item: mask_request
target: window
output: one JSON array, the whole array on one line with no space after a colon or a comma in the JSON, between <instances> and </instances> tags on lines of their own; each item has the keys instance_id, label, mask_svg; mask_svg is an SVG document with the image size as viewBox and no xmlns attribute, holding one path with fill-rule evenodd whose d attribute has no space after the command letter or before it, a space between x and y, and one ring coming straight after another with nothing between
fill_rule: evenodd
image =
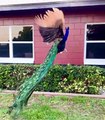
<instances>
[{"instance_id":1,"label":"window","mask_svg":"<svg viewBox=\"0 0 105 120\"><path fill-rule=\"evenodd\" d=\"M98 24L99 23L95 24L95 23L93 24L88 24L86 25L85 36L85 45L84 60L84 64L88 64L99 65L105 65L105 25L104 23Z\"/></svg>"},{"instance_id":2,"label":"window","mask_svg":"<svg viewBox=\"0 0 105 120\"><path fill-rule=\"evenodd\" d=\"M33 50L33 26L0 26L0 63L33 63L33 57L34 59Z\"/></svg>"}]
</instances>

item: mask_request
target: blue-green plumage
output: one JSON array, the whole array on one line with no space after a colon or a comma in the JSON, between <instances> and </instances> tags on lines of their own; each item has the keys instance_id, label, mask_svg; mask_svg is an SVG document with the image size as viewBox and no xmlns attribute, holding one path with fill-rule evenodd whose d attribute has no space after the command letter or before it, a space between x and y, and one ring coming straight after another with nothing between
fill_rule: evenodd
<instances>
[{"instance_id":1,"label":"blue-green plumage","mask_svg":"<svg viewBox=\"0 0 105 120\"><path fill-rule=\"evenodd\" d=\"M63 38L60 42L57 47L58 49L58 53L62 52L63 51L64 51L66 44L67 39L69 34L69 26L68 28L67 26L66 31L63 37Z\"/></svg>"},{"instance_id":2,"label":"blue-green plumage","mask_svg":"<svg viewBox=\"0 0 105 120\"><path fill-rule=\"evenodd\" d=\"M53 12L52 11L48 11L46 14L49 16L45 17L46 20L47 18L46 22L49 19L50 19L50 15L52 14L56 16L57 17L56 14L57 13L61 14L60 15L60 18L56 18L55 19L53 24L55 24L55 27L49 27L51 26L47 27L39 26L39 30L41 35L43 38L43 42L54 42L54 43L49 52L48 53L48 54L44 62L40 66L38 70L34 72L32 76L29 79L25 80L25 82L21 85L18 93L13 104L9 107L9 111L7 112L12 113L13 117L16 118L16 117L20 112L25 105L27 105L28 100L32 94L36 86L36 84L38 84L43 78L45 76L52 65L57 54L58 53L64 50L65 48L66 43L69 33L69 27L67 28L66 29L65 35L63 32L63 22L64 18L62 17L64 17L62 11L58 10L60 9L55 8ZM41 24L40 22L42 21L42 26L45 19L41 17L37 17L37 19L40 20L36 22L40 25ZM52 13L49 13L50 12ZM56 27L57 26L59 27Z\"/></svg>"}]
</instances>

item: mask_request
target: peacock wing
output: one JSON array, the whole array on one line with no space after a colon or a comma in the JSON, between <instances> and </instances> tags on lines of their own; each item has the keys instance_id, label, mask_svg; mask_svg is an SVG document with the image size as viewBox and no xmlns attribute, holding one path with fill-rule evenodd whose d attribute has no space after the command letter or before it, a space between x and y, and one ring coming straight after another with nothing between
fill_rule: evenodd
<instances>
[{"instance_id":1,"label":"peacock wing","mask_svg":"<svg viewBox=\"0 0 105 120\"><path fill-rule=\"evenodd\" d=\"M42 37L43 37L43 41L46 42L51 42L55 40L57 38L62 38L64 34L63 32L64 20L64 15L62 11L56 8L53 8L53 10L47 10L44 15L40 15L42 14L36 16L35 19L35 23L39 26L39 30Z\"/></svg>"},{"instance_id":2,"label":"peacock wing","mask_svg":"<svg viewBox=\"0 0 105 120\"><path fill-rule=\"evenodd\" d=\"M43 27L39 27L39 30L41 35L43 39L43 42L51 42L55 40L57 38L62 38L63 34L63 31L58 28L51 28ZM62 31L62 32L61 33L61 31Z\"/></svg>"}]
</instances>

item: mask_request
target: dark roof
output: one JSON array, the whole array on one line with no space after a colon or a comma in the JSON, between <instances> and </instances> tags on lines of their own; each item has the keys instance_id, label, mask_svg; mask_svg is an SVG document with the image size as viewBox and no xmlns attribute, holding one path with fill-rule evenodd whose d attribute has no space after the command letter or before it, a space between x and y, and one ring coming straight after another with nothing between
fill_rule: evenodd
<instances>
[{"instance_id":1,"label":"dark roof","mask_svg":"<svg viewBox=\"0 0 105 120\"><path fill-rule=\"evenodd\" d=\"M62 7L69 7L67 8L71 7L69 8L78 7L85 7L85 6L87 7L92 6L90 7L95 6L105 6L105 0L63 0L65 1L61 0L62 1L58 0L60 1L54 1L56 0L52 1L54 0L50 1L50 0L47 2L41 2L43 3L39 2L35 3L36 2L25 4L26 3L22 4L9 4L7 5L3 4L5 5L0 5L0 11L7 11L22 10L31 10L47 8L57 7L61 8L60 7L64 8Z\"/></svg>"}]
</instances>

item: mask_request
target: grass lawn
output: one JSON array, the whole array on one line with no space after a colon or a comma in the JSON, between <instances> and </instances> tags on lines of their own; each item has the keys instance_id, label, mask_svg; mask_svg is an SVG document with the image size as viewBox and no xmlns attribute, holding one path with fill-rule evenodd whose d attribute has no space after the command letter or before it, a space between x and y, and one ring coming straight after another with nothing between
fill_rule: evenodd
<instances>
[{"instance_id":1,"label":"grass lawn","mask_svg":"<svg viewBox=\"0 0 105 120\"><path fill-rule=\"evenodd\" d=\"M84 97L74 97L72 98L64 96L59 96L53 97L55 96L50 97L40 96L32 96L29 101L29 103L27 107L25 107L18 119L21 120L105 120L105 101L104 99L100 99ZM11 120L10 116L7 114L8 106L10 106L12 104L13 100L13 95L9 94L4 94L0 93L0 120Z\"/></svg>"}]
</instances>

